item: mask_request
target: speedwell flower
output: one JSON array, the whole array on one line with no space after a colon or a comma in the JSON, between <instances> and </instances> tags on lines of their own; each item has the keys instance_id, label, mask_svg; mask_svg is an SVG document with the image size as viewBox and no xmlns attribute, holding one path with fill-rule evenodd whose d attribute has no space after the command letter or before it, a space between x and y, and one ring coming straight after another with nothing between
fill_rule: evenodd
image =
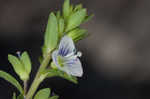
<instances>
[{"instance_id":1,"label":"speedwell flower","mask_svg":"<svg viewBox=\"0 0 150 99\"><path fill-rule=\"evenodd\" d=\"M70 75L80 77L83 75L83 71L81 63L78 57L82 56L81 55L81 52L76 52L76 51L73 41L70 37L66 36L65 36L61 39L58 50L55 50L52 54L52 58L55 65L58 69L63 71Z\"/></svg>"}]
</instances>

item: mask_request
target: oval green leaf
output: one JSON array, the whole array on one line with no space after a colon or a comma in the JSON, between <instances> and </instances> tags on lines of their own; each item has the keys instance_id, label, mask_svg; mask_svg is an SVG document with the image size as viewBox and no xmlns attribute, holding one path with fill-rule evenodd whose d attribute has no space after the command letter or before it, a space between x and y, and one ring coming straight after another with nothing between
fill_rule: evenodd
<instances>
[{"instance_id":1,"label":"oval green leaf","mask_svg":"<svg viewBox=\"0 0 150 99\"><path fill-rule=\"evenodd\" d=\"M31 71L31 61L29 56L27 52L25 52L27 51L23 52L20 59L22 62L24 66L24 67L26 70L28 74L29 75Z\"/></svg>"},{"instance_id":2,"label":"oval green leaf","mask_svg":"<svg viewBox=\"0 0 150 99\"><path fill-rule=\"evenodd\" d=\"M48 98L50 95L50 89L48 88L44 88L46 89L40 89L42 90L38 91L34 98L35 99L48 99Z\"/></svg>"},{"instance_id":3,"label":"oval green leaf","mask_svg":"<svg viewBox=\"0 0 150 99\"><path fill-rule=\"evenodd\" d=\"M23 71L24 73L24 66L23 65L17 57L9 54L8 57L9 62L12 64L13 68L18 75L20 75Z\"/></svg>"},{"instance_id":4,"label":"oval green leaf","mask_svg":"<svg viewBox=\"0 0 150 99\"><path fill-rule=\"evenodd\" d=\"M22 80L26 80L30 77L29 76L26 71L23 64L21 62L17 57L9 54L8 57L9 62L12 64L13 68L15 71L19 76Z\"/></svg>"},{"instance_id":5,"label":"oval green leaf","mask_svg":"<svg viewBox=\"0 0 150 99\"><path fill-rule=\"evenodd\" d=\"M47 26L44 40L44 45L46 48L46 53L48 53L54 49L57 45L58 37L58 25L56 15L55 17L54 13L51 13L49 17Z\"/></svg>"}]
</instances>

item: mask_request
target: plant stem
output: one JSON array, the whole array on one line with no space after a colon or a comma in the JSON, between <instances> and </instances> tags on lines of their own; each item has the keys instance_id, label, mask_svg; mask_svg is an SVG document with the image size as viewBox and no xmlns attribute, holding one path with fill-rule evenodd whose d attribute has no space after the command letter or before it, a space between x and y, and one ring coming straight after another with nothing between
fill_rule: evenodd
<instances>
[{"instance_id":1,"label":"plant stem","mask_svg":"<svg viewBox=\"0 0 150 99\"><path fill-rule=\"evenodd\" d=\"M40 79L41 73L44 69L45 71L45 69L47 66L51 58L51 56L52 55L48 54L47 55L44 59L41 65L40 66L38 71L32 84L26 96L26 99L32 99L32 98L38 87L43 80Z\"/></svg>"},{"instance_id":2,"label":"plant stem","mask_svg":"<svg viewBox=\"0 0 150 99\"><path fill-rule=\"evenodd\" d=\"M26 96L27 88L27 80L25 80L24 83L24 96Z\"/></svg>"}]
</instances>

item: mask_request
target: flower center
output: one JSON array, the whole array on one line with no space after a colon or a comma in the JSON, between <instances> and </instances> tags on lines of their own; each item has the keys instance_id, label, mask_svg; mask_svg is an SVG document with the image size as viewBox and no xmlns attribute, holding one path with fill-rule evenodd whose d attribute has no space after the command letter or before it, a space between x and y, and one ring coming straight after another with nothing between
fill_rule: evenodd
<instances>
[{"instance_id":1,"label":"flower center","mask_svg":"<svg viewBox=\"0 0 150 99\"><path fill-rule=\"evenodd\" d=\"M57 59L58 63L62 68L64 65L64 63L63 65L64 61L61 56L58 56Z\"/></svg>"}]
</instances>

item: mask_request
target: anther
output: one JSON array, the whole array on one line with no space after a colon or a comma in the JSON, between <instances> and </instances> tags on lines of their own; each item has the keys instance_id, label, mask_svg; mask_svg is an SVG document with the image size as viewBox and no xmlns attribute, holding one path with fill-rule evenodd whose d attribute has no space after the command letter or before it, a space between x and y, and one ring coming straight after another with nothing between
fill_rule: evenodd
<instances>
[{"instance_id":1,"label":"anther","mask_svg":"<svg viewBox=\"0 0 150 99\"><path fill-rule=\"evenodd\" d=\"M80 52L77 52L76 56L77 54L77 57L81 57L82 56L82 52L78 51Z\"/></svg>"}]
</instances>

